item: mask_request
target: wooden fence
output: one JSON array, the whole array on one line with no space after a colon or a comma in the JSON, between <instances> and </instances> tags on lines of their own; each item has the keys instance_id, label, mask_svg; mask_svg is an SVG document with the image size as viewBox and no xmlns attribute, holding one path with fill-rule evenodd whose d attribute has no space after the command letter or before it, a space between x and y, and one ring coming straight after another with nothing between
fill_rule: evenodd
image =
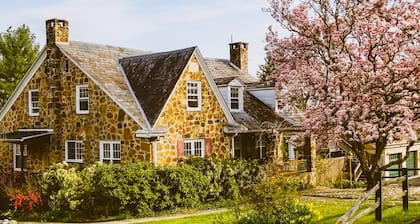
<instances>
[{"instance_id":1,"label":"wooden fence","mask_svg":"<svg viewBox=\"0 0 420 224\"><path fill-rule=\"evenodd\" d=\"M376 178L378 182L374 187L360 197L356 204L349 209L345 214L338 219L336 223L346 223L350 224L354 222L361 217L368 214L374 210L375 210L375 217L376 221L382 221L382 215L383 201L387 198L383 198L383 178L399 178L396 180L402 182L402 192L403 190L402 198L402 202L403 210L406 211L408 210L408 199L409 191L408 193L409 188L408 177L408 171L420 170L420 169L415 169L401 168L399 169L388 169L384 171L397 171L402 172L402 177L391 177L383 176L381 172L377 173ZM359 209L363 202L365 202L375 192L375 202L367 208L355 215L355 214Z\"/></svg>"}]
</instances>

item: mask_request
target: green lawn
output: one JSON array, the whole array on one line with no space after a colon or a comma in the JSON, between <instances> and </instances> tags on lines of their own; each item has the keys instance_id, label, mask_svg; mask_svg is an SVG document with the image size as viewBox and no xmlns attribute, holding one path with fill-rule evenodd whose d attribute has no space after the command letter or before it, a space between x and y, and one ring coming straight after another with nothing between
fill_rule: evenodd
<instances>
[{"instance_id":1,"label":"green lawn","mask_svg":"<svg viewBox=\"0 0 420 224\"><path fill-rule=\"evenodd\" d=\"M323 223L327 224L336 222L338 218L346 212L355 202L355 200L320 198L308 198L304 197L300 199L305 202L312 203L314 208L320 211L321 215L321 219L315 223ZM382 224L409 223L418 219L420 219L420 203L409 203L409 212L403 212L401 203L389 202L385 204L383 212L383 219ZM191 224L196 223L209 224L214 223L215 219L219 219L223 216L225 217L233 216L233 212L224 212L224 213L194 216L183 218L159 221L146 222L152 224ZM356 223L361 224L375 223L375 214L372 213L356 221Z\"/></svg>"}]
</instances>

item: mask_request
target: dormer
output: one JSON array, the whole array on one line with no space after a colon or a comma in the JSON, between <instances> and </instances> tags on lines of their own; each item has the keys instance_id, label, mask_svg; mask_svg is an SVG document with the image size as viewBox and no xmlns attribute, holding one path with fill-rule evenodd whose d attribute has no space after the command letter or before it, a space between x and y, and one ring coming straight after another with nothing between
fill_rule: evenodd
<instances>
[{"instance_id":1,"label":"dormer","mask_svg":"<svg viewBox=\"0 0 420 224\"><path fill-rule=\"evenodd\" d=\"M244 103L243 97L244 85L237 79L235 79L228 83L228 104L230 111L235 112L239 112L243 111L243 101Z\"/></svg>"}]
</instances>

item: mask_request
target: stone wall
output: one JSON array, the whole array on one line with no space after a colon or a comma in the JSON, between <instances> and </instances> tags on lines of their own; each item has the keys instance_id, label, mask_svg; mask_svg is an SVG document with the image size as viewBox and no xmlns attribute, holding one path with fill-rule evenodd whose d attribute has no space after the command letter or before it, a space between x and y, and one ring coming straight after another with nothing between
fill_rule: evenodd
<instances>
[{"instance_id":1,"label":"stone wall","mask_svg":"<svg viewBox=\"0 0 420 224\"><path fill-rule=\"evenodd\" d=\"M51 143L39 150L33 149L42 147L38 144L28 148L28 169L35 170L65 160L65 140L80 140L84 142L83 155L83 164L89 164L99 161L99 140L106 140L121 141L121 163L142 160L150 161L151 144L143 139L136 138L134 132L142 128L134 121L102 90L55 47L49 46L46 59L36 73L0 124L3 132L10 132L25 128L48 128L54 130ZM89 114L76 114L76 86L80 84L87 84L89 89ZM0 143L0 170L10 172L13 167L12 143ZM28 92L32 89L39 89L40 105L39 117L29 116L28 107ZM45 155L35 155L41 153Z\"/></svg>"},{"instance_id":2,"label":"stone wall","mask_svg":"<svg viewBox=\"0 0 420 224\"><path fill-rule=\"evenodd\" d=\"M156 148L158 164L173 164L177 162L177 141L188 139L201 139L210 138L212 141L212 154L214 154L219 158L228 158L230 154L230 146L232 137L223 133L223 126L228 122L213 92L210 87L196 58L193 57L188 64L177 85L171 97L163 109L161 115L155 125L163 127L168 131L168 136L159 138ZM187 111L186 90L186 84L187 80L201 80L202 108L200 111Z\"/></svg>"}]
</instances>

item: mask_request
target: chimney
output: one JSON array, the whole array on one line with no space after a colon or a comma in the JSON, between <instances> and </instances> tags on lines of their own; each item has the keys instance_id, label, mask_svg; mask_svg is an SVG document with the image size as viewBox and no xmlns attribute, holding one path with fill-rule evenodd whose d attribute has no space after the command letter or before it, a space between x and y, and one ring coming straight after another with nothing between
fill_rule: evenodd
<instances>
[{"instance_id":1,"label":"chimney","mask_svg":"<svg viewBox=\"0 0 420 224\"><path fill-rule=\"evenodd\" d=\"M62 19L58 19L54 18L46 21L46 33L47 45L56 43L57 42L68 42L68 21Z\"/></svg>"},{"instance_id":2,"label":"chimney","mask_svg":"<svg viewBox=\"0 0 420 224\"><path fill-rule=\"evenodd\" d=\"M241 70L244 72L248 73L248 43L242 42L234 42L236 43L231 43L229 44L230 48L230 61L234 64Z\"/></svg>"}]
</instances>

